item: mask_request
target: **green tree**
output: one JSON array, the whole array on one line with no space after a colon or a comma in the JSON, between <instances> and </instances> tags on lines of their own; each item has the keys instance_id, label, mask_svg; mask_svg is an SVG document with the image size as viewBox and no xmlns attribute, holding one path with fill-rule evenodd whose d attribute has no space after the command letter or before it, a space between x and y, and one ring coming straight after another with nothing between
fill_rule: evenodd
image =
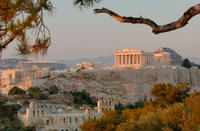
<instances>
[{"instance_id":1,"label":"green tree","mask_svg":"<svg viewBox=\"0 0 200 131\"><path fill-rule=\"evenodd\" d=\"M182 64L181 65L186 68L188 69L192 67L191 63L190 63L189 59L185 58L182 62Z\"/></svg>"},{"instance_id":2,"label":"green tree","mask_svg":"<svg viewBox=\"0 0 200 131\"><path fill-rule=\"evenodd\" d=\"M42 91L37 87L32 87L28 89L28 93L30 97L30 98L42 100L48 99L48 96L42 93Z\"/></svg>"},{"instance_id":3,"label":"green tree","mask_svg":"<svg viewBox=\"0 0 200 131\"><path fill-rule=\"evenodd\" d=\"M2 95L0 92L0 106L4 104L7 100L7 98L3 96Z\"/></svg>"},{"instance_id":4,"label":"green tree","mask_svg":"<svg viewBox=\"0 0 200 131\"><path fill-rule=\"evenodd\" d=\"M15 40L17 40L18 41L17 46L18 55L22 56L23 57L27 57L33 55L45 55L47 52L47 50L51 43L51 39L50 32L46 25L45 24L44 19L44 15L47 15L52 14L53 10L53 6L51 2L51 0L1 0L0 3L0 52L2 53L3 50L7 48L9 44ZM101 1L99 0L74 0L74 5L80 7L84 7L91 6L95 3ZM37 34L34 36L32 35L33 42L28 40L28 36L29 32L36 32L31 34Z\"/></svg>"},{"instance_id":5,"label":"green tree","mask_svg":"<svg viewBox=\"0 0 200 131\"><path fill-rule=\"evenodd\" d=\"M13 88L9 90L8 94L11 95L24 95L26 92L23 90L17 87L13 87Z\"/></svg>"},{"instance_id":6,"label":"green tree","mask_svg":"<svg viewBox=\"0 0 200 131\"><path fill-rule=\"evenodd\" d=\"M71 95L73 95L73 102L76 104L82 105L83 104L87 104L91 105L96 106L96 100L97 102L96 98L90 96L90 94L84 90L82 91L80 91L70 92Z\"/></svg>"},{"instance_id":7,"label":"green tree","mask_svg":"<svg viewBox=\"0 0 200 131\"><path fill-rule=\"evenodd\" d=\"M96 120L92 119L88 120L81 126L82 130L93 131L93 130L102 131L144 131L142 130L149 131L196 131L199 129L200 113L199 108L200 96L200 92L195 92L189 95L190 88L186 84L180 83L176 85L160 83L161 84L155 84L152 90L152 94L155 98L155 100L145 102L144 106L136 109L127 109L123 110L122 114L115 111L106 111L103 116ZM164 103L164 106L161 105Z\"/></svg>"},{"instance_id":8,"label":"green tree","mask_svg":"<svg viewBox=\"0 0 200 131\"><path fill-rule=\"evenodd\" d=\"M21 55L26 56L32 54L36 54L40 53L41 55L45 54L50 44L50 34L48 29L45 25L43 20L45 12L47 12L51 13L52 9L52 5L50 1L48 0L1 0L0 3L0 37L1 41L0 46L0 52L4 51L2 50L6 48L7 48L10 43L16 39L17 41L18 39L17 50L20 56ZM27 33L30 31L35 31L36 33L35 39L34 43L30 44L28 40Z\"/></svg>"},{"instance_id":9,"label":"green tree","mask_svg":"<svg viewBox=\"0 0 200 131\"><path fill-rule=\"evenodd\" d=\"M174 86L174 85L167 83L169 84L161 83L157 83L159 84L155 84L151 91L152 96L153 96L158 100L160 100L166 102L168 104L172 104L178 102L182 102L185 98L189 96L189 92L191 88L187 85L183 83L179 83Z\"/></svg>"},{"instance_id":10,"label":"green tree","mask_svg":"<svg viewBox=\"0 0 200 131\"><path fill-rule=\"evenodd\" d=\"M49 94L57 94L59 90L57 86L55 85L54 85L50 87L49 90Z\"/></svg>"}]
</instances>

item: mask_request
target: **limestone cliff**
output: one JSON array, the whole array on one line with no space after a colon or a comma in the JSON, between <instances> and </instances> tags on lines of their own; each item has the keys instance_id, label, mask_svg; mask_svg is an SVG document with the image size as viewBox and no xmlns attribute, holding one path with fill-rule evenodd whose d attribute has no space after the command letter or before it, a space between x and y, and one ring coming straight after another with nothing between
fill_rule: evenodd
<instances>
[{"instance_id":1,"label":"limestone cliff","mask_svg":"<svg viewBox=\"0 0 200 131\"><path fill-rule=\"evenodd\" d=\"M85 90L93 96L99 98L103 98L107 97L111 95L115 98L115 100L125 104L129 103L133 103L139 100L144 98L144 94L149 98L151 97L150 92L151 89L155 83L163 82L168 83L177 84L175 83L182 82L187 83L191 86L193 90L196 89L196 90L200 89L200 70L195 68L190 69L178 68L160 68L158 69L142 69L138 70L130 69L124 69L90 70L85 70L78 72L74 72L64 73L57 76L51 79L45 83L42 87L47 88L52 85L56 85L63 91L68 91L79 90L77 91Z\"/></svg>"}]
</instances>

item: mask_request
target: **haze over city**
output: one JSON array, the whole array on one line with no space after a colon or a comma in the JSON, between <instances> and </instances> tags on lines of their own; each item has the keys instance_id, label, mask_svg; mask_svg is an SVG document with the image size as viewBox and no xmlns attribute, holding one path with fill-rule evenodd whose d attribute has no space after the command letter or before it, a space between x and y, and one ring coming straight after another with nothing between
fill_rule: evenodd
<instances>
[{"instance_id":1,"label":"haze over city","mask_svg":"<svg viewBox=\"0 0 200 131\"><path fill-rule=\"evenodd\" d=\"M151 28L144 25L123 24L118 22L106 14L101 14L95 15L92 10L96 8L100 8L105 7L125 16L133 16L138 17L140 16L151 19L161 25L175 21L190 7L199 2L200 1L185 1L187 0L179 1L169 0L165 1L155 0L148 1L142 0L128 0L125 2L121 0L111 0L107 1L105 0L91 8L79 9L73 6L73 1L68 1L61 0L52 2L55 8L52 16L49 15L45 20L47 25L51 31L52 43L46 56L38 59L56 60L59 59L73 59L86 57L91 58L99 56L105 56L113 54L113 51L124 48L140 49L146 51L153 51L158 48L164 46L174 49L183 56L192 57L199 57L199 50L200 46L199 41L199 37L200 23L199 25L200 16L193 17L188 25L181 29L156 35L151 32ZM16 57L14 48L17 46L13 43L3 54L3 58L7 58Z\"/></svg>"}]
</instances>

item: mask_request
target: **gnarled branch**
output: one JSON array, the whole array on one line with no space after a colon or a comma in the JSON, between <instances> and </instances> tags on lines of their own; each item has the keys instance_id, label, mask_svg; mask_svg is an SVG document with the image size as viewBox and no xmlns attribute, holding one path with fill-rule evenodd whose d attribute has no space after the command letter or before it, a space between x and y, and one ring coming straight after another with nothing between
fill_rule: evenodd
<instances>
[{"instance_id":1,"label":"gnarled branch","mask_svg":"<svg viewBox=\"0 0 200 131\"><path fill-rule=\"evenodd\" d=\"M200 4L198 4L190 8L185 12L181 18L174 22L164 25L158 25L153 21L147 18L138 17L140 18L133 17L129 17L121 16L114 12L110 10L105 8L99 9L94 9L94 13L98 14L100 13L104 13L108 14L112 17L118 21L123 23L140 24L145 24L151 27L154 34L157 34L174 30L184 27L193 16L200 14Z\"/></svg>"}]
</instances>

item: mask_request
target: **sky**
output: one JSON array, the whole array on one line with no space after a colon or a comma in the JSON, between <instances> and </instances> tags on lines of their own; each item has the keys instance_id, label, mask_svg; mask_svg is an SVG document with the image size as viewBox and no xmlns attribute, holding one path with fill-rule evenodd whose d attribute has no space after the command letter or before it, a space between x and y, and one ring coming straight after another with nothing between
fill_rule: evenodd
<instances>
[{"instance_id":1,"label":"sky","mask_svg":"<svg viewBox=\"0 0 200 131\"><path fill-rule=\"evenodd\" d=\"M200 14L190 20L188 25L183 28L173 31L156 35L151 32L151 28L145 25L131 24L120 23L106 14L95 14L91 11L96 8L100 8L104 7L112 10L121 15L138 17L140 16L152 19L159 25L167 24L174 21L178 20L188 8L189 8L200 2L200 0L129 0L102 0L102 2L90 8L86 8L81 10L73 5L73 0L52 0L54 7L54 13L45 17L45 21L51 32L52 44L48 50L48 54L44 57L40 57L37 59L48 60L68 60L80 58L92 58L100 56L105 56L112 55L115 50L119 50L125 48L137 49L147 51L154 51L160 47L168 47L174 49L175 51L183 56L190 57L200 57L200 44L199 39L200 35ZM16 57L16 51L13 49L17 46L13 42L3 54L3 58L9 58Z\"/></svg>"}]
</instances>

